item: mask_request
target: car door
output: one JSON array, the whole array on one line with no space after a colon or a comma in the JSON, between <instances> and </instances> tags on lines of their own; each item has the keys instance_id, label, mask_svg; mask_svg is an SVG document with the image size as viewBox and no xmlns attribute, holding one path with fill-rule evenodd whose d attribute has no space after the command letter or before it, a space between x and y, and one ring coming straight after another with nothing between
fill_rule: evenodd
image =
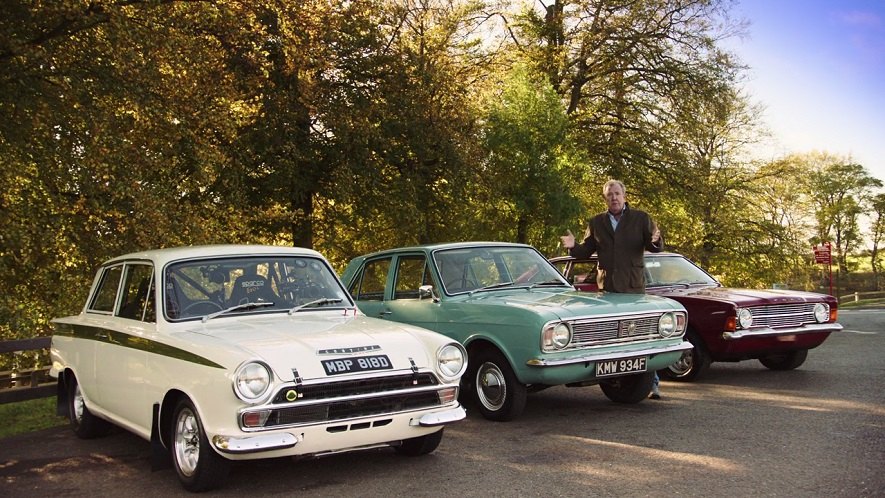
<instances>
[{"instance_id":1,"label":"car door","mask_svg":"<svg viewBox=\"0 0 885 498\"><path fill-rule=\"evenodd\" d=\"M102 407L106 396L103 391L109 381L98 374L98 367L101 363L115 323L114 312L117 306L118 292L121 283L124 264L115 264L101 269L96 281L96 285L87 305L84 316L85 326L81 329L77 340L75 372L81 392L91 407Z\"/></svg>"},{"instance_id":2,"label":"car door","mask_svg":"<svg viewBox=\"0 0 885 498\"><path fill-rule=\"evenodd\" d=\"M356 277L352 282L348 290L356 301L359 309L368 316L376 318L382 318L389 314L384 303L385 294L393 256L385 256L366 261Z\"/></svg>"},{"instance_id":3,"label":"car door","mask_svg":"<svg viewBox=\"0 0 885 498\"><path fill-rule=\"evenodd\" d=\"M423 296L419 290L423 286L433 286L435 296L439 287L435 282L426 258L422 252L417 254L400 254L392 262L393 273L388 280L389 291L383 303L383 308L384 317L395 321L407 323L435 330L438 319L437 314L441 305L429 296Z\"/></svg>"},{"instance_id":4,"label":"car door","mask_svg":"<svg viewBox=\"0 0 885 498\"><path fill-rule=\"evenodd\" d=\"M104 340L98 341L96 346L95 369L96 382L99 387L100 404L111 412L120 416L128 422L143 427L151 415L150 402L145 399L145 379L149 378L147 360L153 341L148 339L155 327L155 302L153 288L153 266L145 262L127 262L123 267L113 318L109 318Z\"/></svg>"}]
</instances>

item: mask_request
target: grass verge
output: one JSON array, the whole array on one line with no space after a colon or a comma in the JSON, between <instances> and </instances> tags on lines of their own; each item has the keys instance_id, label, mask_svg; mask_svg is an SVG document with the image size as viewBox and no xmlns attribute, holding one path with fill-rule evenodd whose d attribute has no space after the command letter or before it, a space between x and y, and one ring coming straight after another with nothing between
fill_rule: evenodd
<instances>
[{"instance_id":1,"label":"grass verge","mask_svg":"<svg viewBox=\"0 0 885 498\"><path fill-rule=\"evenodd\" d=\"M67 424L67 418L56 415L56 399L55 396L12 403L0 404L0 420L4 420L4 424L0 424L0 438L4 438L38 430Z\"/></svg>"}]
</instances>

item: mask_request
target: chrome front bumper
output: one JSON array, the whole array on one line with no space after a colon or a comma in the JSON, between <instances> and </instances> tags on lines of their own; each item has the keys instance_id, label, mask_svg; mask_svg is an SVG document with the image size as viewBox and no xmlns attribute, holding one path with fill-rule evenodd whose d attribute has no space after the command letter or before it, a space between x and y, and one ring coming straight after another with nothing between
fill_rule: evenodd
<instances>
[{"instance_id":1,"label":"chrome front bumper","mask_svg":"<svg viewBox=\"0 0 885 498\"><path fill-rule=\"evenodd\" d=\"M692 346L690 342L684 341L678 345L659 347L651 347L644 349L625 351L618 351L599 354L599 353L559 360L553 360L538 358L530 359L525 363L529 366L540 367L557 366L588 362L595 362L620 359L632 358L640 356L653 356L666 353L679 352L690 350Z\"/></svg>"},{"instance_id":2,"label":"chrome front bumper","mask_svg":"<svg viewBox=\"0 0 885 498\"><path fill-rule=\"evenodd\" d=\"M824 323L822 324L811 324L798 327L783 329L774 329L766 327L762 328L745 330L739 330L732 332L723 332L722 337L726 340L735 340L748 337L767 337L789 335L794 335L824 332L833 332L842 330L844 327L837 323Z\"/></svg>"},{"instance_id":3,"label":"chrome front bumper","mask_svg":"<svg viewBox=\"0 0 885 498\"><path fill-rule=\"evenodd\" d=\"M217 435L212 438L212 442L215 448L222 453L237 454L253 453L292 448L300 442L299 436L289 433L275 433L271 434L238 437ZM458 421L466 418L466 411L461 405L441 411L430 412L409 420L409 425L419 427L431 427L443 425Z\"/></svg>"}]
</instances>

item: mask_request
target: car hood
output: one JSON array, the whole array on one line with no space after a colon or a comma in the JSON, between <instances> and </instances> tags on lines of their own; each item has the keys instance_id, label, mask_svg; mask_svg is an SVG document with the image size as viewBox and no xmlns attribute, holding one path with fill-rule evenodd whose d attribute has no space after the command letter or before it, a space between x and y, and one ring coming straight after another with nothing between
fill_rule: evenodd
<instances>
[{"instance_id":1,"label":"car hood","mask_svg":"<svg viewBox=\"0 0 885 498\"><path fill-rule=\"evenodd\" d=\"M723 287L701 287L685 288L668 287L664 288L648 288L648 292L678 300L683 297L687 298L704 299L736 304L738 306L750 306L766 304L786 304L824 301L825 296L821 294L794 290L760 289L733 288Z\"/></svg>"},{"instance_id":2,"label":"car hood","mask_svg":"<svg viewBox=\"0 0 885 498\"><path fill-rule=\"evenodd\" d=\"M204 341L225 344L239 362L255 359L267 362L281 381L294 380L293 368L304 379L327 377L320 360L386 355L390 360L394 370L411 370L413 360L417 367L435 369L435 359L430 357L440 346L451 341L440 335L411 326L363 316L332 316L328 313L311 312L309 317L299 313L291 317L272 316L233 318L211 321L187 332L200 335Z\"/></svg>"},{"instance_id":3,"label":"car hood","mask_svg":"<svg viewBox=\"0 0 885 498\"><path fill-rule=\"evenodd\" d=\"M684 309L682 305L672 300L658 296L642 294L596 293L569 290L560 292L534 289L530 290L517 290L495 291L477 293L462 300L463 304L494 306L503 306L509 308L519 308L542 314L551 314L560 319L576 318L591 315L651 312L657 312Z\"/></svg>"}]
</instances>

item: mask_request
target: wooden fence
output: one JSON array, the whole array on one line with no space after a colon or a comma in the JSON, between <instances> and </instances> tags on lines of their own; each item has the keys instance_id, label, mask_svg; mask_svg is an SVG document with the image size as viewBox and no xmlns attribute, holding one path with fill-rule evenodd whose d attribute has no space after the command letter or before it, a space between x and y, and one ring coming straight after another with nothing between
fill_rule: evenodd
<instances>
[{"instance_id":1,"label":"wooden fence","mask_svg":"<svg viewBox=\"0 0 885 498\"><path fill-rule=\"evenodd\" d=\"M0 404L53 396L56 394L56 381L48 374L49 366L28 369L7 371L0 372ZM0 342L0 354L49 349L51 342L51 336Z\"/></svg>"}]
</instances>

